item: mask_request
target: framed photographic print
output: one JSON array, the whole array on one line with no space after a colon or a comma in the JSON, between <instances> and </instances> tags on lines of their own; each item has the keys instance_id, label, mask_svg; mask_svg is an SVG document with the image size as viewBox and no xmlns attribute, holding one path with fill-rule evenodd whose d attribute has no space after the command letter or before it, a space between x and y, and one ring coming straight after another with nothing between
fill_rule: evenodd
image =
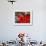
<instances>
[{"instance_id":1,"label":"framed photographic print","mask_svg":"<svg viewBox=\"0 0 46 46\"><path fill-rule=\"evenodd\" d=\"M27 10L23 11L25 10L17 10L15 13L15 25L32 25L32 9L31 11Z\"/></svg>"}]
</instances>

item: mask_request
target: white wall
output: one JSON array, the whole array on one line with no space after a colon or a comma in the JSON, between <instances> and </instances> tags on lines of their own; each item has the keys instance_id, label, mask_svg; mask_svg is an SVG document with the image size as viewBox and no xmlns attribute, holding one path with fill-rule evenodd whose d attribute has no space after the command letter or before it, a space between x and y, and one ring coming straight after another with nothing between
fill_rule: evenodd
<instances>
[{"instance_id":1,"label":"white wall","mask_svg":"<svg viewBox=\"0 0 46 46\"><path fill-rule=\"evenodd\" d=\"M13 5L9 2L6 1L8 0L0 0L0 40L9 40L13 39L14 40L17 36L18 33L22 31L24 31L30 34L31 34L31 38L34 40L38 40L36 41L44 40L42 41L46 40L46 0L17 0L16 3L13 4ZM23 10L21 9L26 10L26 9L29 10L27 9L31 10L32 8L33 12L33 25L31 26L16 26L12 23L14 23L14 18L15 10Z\"/></svg>"}]
</instances>

